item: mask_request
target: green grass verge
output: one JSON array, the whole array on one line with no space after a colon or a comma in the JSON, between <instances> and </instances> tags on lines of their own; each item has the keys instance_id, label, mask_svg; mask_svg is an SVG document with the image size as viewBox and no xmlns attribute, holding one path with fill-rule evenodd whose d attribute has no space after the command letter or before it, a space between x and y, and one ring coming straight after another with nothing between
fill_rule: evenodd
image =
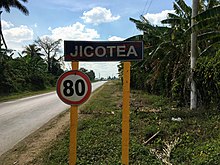
<instances>
[{"instance_id":1,"label":"green grass verge","mask_svg":"<svg viewBox=\"0 0 220 165\"><path fill-rule=\"evenodd\" d=\"M208 110L190 111L186 109L179 109L175 107L175 104L166 99L159 96L152 96L140 91L133 90L131 96L130 134L130 164L137 165L159 165L166 161L176 165L186 164L205 165L220 165L220 113L214 110ZM78 128L78 137L77 164L82 165L114 165L121 164L121 122L122 90L121 84L117 81L106 83L101 91L97 92L93 96L86 104L81 107L81 117ZM34 160L40 164L63 165L68 165L69 145L69 129L65 134L61 135L53 145ZM182 121L173 121L172 118L176 119L180 118Z\"/></svg>"},{"instance_id":2,"label":"green grass verge","mask_svg":"<svg viewBox=\"0 0 220 165\"><path fill-rule=\"evenodd\" d=\"M22 98L35 95L46 93L53 91L57 90L56 89L55 87L51 87L44 90L36 91L26 91L17 93L13 93L9 95L0 95L0 102L3 102L13 100Z\"/></svg>"}]
</instances>

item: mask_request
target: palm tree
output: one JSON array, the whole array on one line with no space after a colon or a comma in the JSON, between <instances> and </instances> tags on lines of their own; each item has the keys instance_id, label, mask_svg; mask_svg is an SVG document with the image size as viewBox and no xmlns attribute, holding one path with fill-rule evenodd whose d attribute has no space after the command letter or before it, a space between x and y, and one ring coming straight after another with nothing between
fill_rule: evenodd
<instances>
[{"instance_id":1,"label":"palm tree","mask_svg":"<svg viewBox=\"0 0 220 165\"><path fill-rule=\"evenodd\" d=\"M26 7L19 2L19 0L1 0L0 3L0 9L4 8L6 12L10 13L10 8L13 7L19 9L23 14L28 15L29 13L29 12ZM21 0L22 2L26 3L29 1L27 0Z\"/></svg>"},{"instance_id":2,"label":"palm tree","mask_svg":"<svg viewBox=\"0 0 220 165\"><path fill-rule=\"evenodd\" d=\"M6 49L7 49L7 46L5 41L4 38L2 31L1 18L2 9L5 9L6 12L10 13L10 9L11 7L19 9L23 14L28 15L29 15L29 12L26 7L19 2L19 0L1 0L0 3L0 50L1 48L2 43L1 40L3 40L3 43ZM26 3L29 1L27 0L21 0L22 2Z\"/></svg>"},{"instance_id":3,"label":"palm tree","mask_svg":"<svg viewBox=\"0 0 220 165\"><path fill-rule=\"evenodd\" d=\"M23 67L22 70L26 70L26 72L30 75L36 73L34 72L38 73L38 71L45 72L47 71L46 66L47 66L45 60L40 56L44 56L43 55L41 52L41 48L37 47L37 45L35 44L30 44L26 46L25 46L23 51L21 52L26 56L22 56L19 52L20 58L17 59L22 63L23 63Z\"/></svg>"},{"instance_id":4,"label":"palm tree","mask_svg":"<svg viewBox=\"0 0 220 165\"><path fill-rule=\"evenodd\" d=\"M41 48L37 47L37 45L35 44L31 44L27 46L25 46L25 50L21 52L23 53L21 54L27 54L25 55L29 56L33 58L34 57L38 57L43 55L41 52L40 54Z\"/></svg>"}]
</instances>

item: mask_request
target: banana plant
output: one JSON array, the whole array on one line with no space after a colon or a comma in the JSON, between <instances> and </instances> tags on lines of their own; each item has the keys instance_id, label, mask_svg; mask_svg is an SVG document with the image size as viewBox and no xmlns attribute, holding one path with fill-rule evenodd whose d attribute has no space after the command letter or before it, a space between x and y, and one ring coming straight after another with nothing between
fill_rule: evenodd
<instances>
[{"instance_id":1,"label":"banana plant","mask_svg":"<svg viewBox=\"0 0 220 165\"><path fill-rule=\"evenodd\" d=\"M175 13L169 13L167 19L160 21L167 26L165 27L153 26L143 15L139 21L132 18L130 20L136 24L137 29L143 31L143 39L145 42L145 52L143 61L132 65L134 79L135 78L140 80L137 81L145 85L137 85L134 80L135 85L146 90L160 94L164 94L187 104L189 103L189 95L190 91L189 87L190 69L190 54L191 32L192 32L191 25L191 15L192 11L191 7L186 4L184 0L176 0L173 6ZM201 14L194 18L199 22L204 22L208 19L215 21L206 26L199 27L199 24L194 27L199 29L198 35L199 42L198 46L201 54L205 52L210 53L209 49L215 54L218 43L219 37L219 14L218 5L220 1L214 0L210 1L206 0L201 0L199 10ZM208 13L213 13L208 17Z\"/></svg>"}]
</instances>

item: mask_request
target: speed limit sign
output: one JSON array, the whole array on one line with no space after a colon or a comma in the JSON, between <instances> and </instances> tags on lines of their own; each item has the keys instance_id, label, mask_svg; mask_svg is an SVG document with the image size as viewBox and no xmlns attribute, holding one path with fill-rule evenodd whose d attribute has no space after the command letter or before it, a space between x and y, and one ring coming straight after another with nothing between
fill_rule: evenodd
<instances>
[{"instance_id":1,"label":"speed limit sign","mask_svg":"<svg viewBox=\"0 0 220 165\"><path fill-rule=\"evenodd\" d=\"M81 104L86 101L89 97L91 93L91 83L87 75L77 70L74 70L66 72L60 76L57 82L57 94L62 101L67 104L72 105L77 105Z\"/></svg>"}]
</instances>

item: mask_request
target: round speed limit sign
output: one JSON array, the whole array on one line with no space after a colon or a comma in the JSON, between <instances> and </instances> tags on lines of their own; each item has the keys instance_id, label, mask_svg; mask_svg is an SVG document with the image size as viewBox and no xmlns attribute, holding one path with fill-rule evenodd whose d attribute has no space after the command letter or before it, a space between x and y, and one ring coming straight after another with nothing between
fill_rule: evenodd
<instances>
[{"instance_id":1,"label":"round speed limit sign","mask_svg":"<svg viewBox=\"0 0 220 165\"><path fill-rule=\"evenodd\" d=\"M57 82L57 94L62 101L67 104L72 105L77 105L81 104L86 101L89 97L91 93L91 83L87 75L77 70L74 70L66 72L60 76Z\"/></svg>"}]
</instances>

